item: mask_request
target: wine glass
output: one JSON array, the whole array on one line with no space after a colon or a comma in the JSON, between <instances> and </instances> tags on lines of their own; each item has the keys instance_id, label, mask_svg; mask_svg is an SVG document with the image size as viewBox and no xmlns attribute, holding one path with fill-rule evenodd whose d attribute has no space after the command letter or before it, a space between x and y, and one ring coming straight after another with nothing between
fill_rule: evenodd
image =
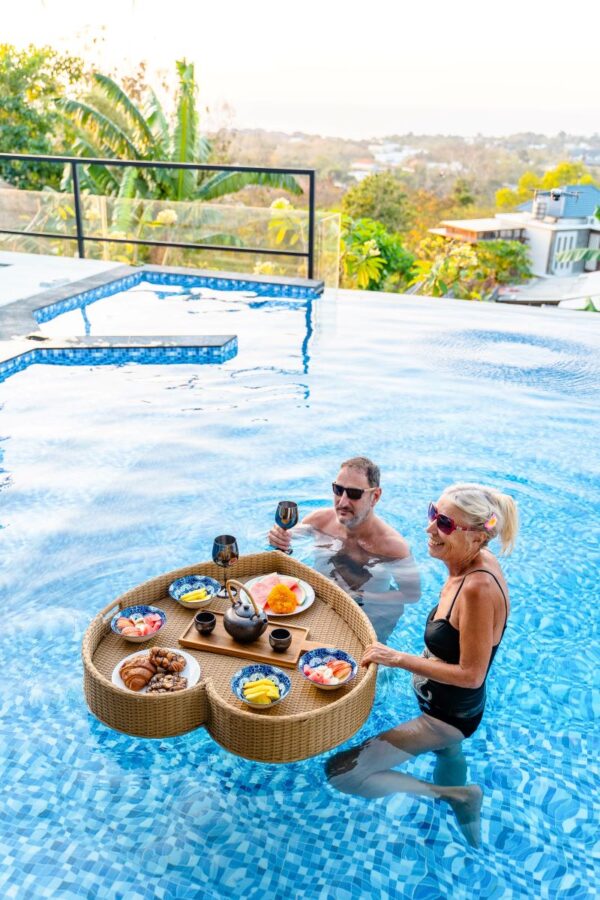
<instances>
[{"instance_id":1,"label":"wine glass","mask_svg":"<svg viewBox=\"0 0 600 900\"><path fill-rule=\"evenodd\" d=\"M238 560L239 554L238 546L236 538L231 535L218 535L213 541L212 558L215 563L225 569ZM223 584L216 596L220 598L227 598L228 594L225 585Z\"/></svg>"},{"instance_id":2,"label":"wine glass","mask_svg":"<svg viewBox=\"0 0 600 900\"><path fill-rule=\"evenodd\" d=\"M275 520L278 525L285 530L293 528L298 523L298 505L292 501L280 501L276 509ZM290 555L293 553L291 546L288 550L282 551Z\"/></svg>"}]
</instances>

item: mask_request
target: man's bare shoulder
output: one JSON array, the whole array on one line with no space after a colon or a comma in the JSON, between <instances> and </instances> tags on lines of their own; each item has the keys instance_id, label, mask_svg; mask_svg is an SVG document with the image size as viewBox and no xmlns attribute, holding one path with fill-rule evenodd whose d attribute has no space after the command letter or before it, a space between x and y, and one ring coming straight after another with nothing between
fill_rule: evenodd
<instances>
[{"instance_id":1,"label":"man's bare shoulder","mask_svg":"<svg viewBox=\"0 0 600 900\"><path fill-rule=\"evenodd\" d=\"M322 508L313 511L302 519L302 525L308 525L318 530L327 531L336 520L335 513L332 508Z\"/></svg>"},{"instance_id":2,"label":"man's bare shoulder","mask_svg":"<svg viewBox=\"0 0 600 900\"><path fill-rule=\"evenodd\" d=\"M403 559L411 556L411 551L408 542L391 526L381 521L379 523L381 527L377 537L378 552L383 556L395 559Z\"/></svg>"}]
</instances>

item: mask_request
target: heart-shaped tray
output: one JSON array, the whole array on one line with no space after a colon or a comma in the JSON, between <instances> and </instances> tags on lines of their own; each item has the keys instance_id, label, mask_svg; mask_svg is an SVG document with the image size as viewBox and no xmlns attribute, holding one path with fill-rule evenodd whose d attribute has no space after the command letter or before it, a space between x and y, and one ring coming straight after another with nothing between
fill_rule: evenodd
<instances>
[{"instance_id":1,"label":"heart-shaped tray","mask_svg":"<svg viewBox=\"0 0 600 900\"><path fill-rule=\"evenodd\" d=\"M230 690L231 677L245 661L254 661L242 647L236 656L185 647L199 662L203 676L197 685L174 694L142 695L115 686L110 679L115 665L131 652L131 646L110 631L110 620L117 611L138 602L155 605L167 612L167 623L156 638L139 647L161 646L174 647L193 621L194 611L184 609L168 597L168 585L177 578L194 572L218 578L223 574L214 563L203 563L159 576L131 590L100 612L89 625L83 640L84 688L87 704L94 715L111 728L130 734L153 739L174 736L205 726L215 740L230 751L244 757L267 762L291 762L324 752L346 741L365 722L374 700L376 668L361 669L354 681L334 692L319 691L294 669L287 669L292 679L292 688L286 700L270 709L258 712L241 703ZM284 554L277 554L277 568L279 572L306 580L316 591L316 601L302 616L302 629L308 629L311 644L343 648L357 660L376 637L371 623L352 598L324 576ZM274 553L268 552L240 557L227 571L227 575L242 581L274 571ZM224 612L230 601L217 600L209 606L213 612ZM273 653L268 662L278 665L278 654ZM281 627L281 622L274 620L272 625Z\"/></svg>"}]
</instances>

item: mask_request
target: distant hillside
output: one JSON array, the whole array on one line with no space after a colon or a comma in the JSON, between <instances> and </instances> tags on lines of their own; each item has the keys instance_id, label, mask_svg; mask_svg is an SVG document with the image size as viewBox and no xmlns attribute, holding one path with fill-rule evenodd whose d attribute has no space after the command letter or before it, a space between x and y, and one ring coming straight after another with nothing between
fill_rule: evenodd
<instances>
[{"instance_id":1,"label":"distant hillside","mask_svg":"<svg viewBox=\"0 0 600 900\"><path fill-rule=\"evenodd\" d=\"M600 134L589 136L561 134L553 136L527 133L495 138L477 136L470 138L448 135L390 135L387 139L358 141L295 132L291 134L253 129L237 130L233 129L216 135L228 160L243 164L316 168L318 175L318 204L322 207L336 207L349 186L370 173L391 170L404 179L409 189L429 191L440 196L448 195L458 178L467 182L482 204L493 204L496 190L504 186L513 186L527 168L540 173L553 167L561 160L581 161L600 179Z\"/></svg>"}]
</instances>

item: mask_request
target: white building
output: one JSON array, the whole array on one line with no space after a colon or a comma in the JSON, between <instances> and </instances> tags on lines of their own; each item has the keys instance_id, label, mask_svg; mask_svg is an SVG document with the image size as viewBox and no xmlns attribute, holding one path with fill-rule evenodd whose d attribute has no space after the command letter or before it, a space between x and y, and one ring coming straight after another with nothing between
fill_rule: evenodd
<instances>
[{"instance_id":1,"label":"white building","mask_svg":"<svg viewBox=\"0 0 600 900\"><path fill-rule=\"evenodd\" d=\"M600 221L595 215L596 208L600 208L600 189L590 185L570 185L562 188L538 192L530 210L523 208L521 212L496 214L493 218L462 220L444 220L439 228L431 229L433 233L452 239L474 242L497 239L521 241L529 246L533 274L540 276L563 276L600 269L600 262L566 261L561 258L565 251L581 248L600 249Z\"/></svg>"}]
</instances>

